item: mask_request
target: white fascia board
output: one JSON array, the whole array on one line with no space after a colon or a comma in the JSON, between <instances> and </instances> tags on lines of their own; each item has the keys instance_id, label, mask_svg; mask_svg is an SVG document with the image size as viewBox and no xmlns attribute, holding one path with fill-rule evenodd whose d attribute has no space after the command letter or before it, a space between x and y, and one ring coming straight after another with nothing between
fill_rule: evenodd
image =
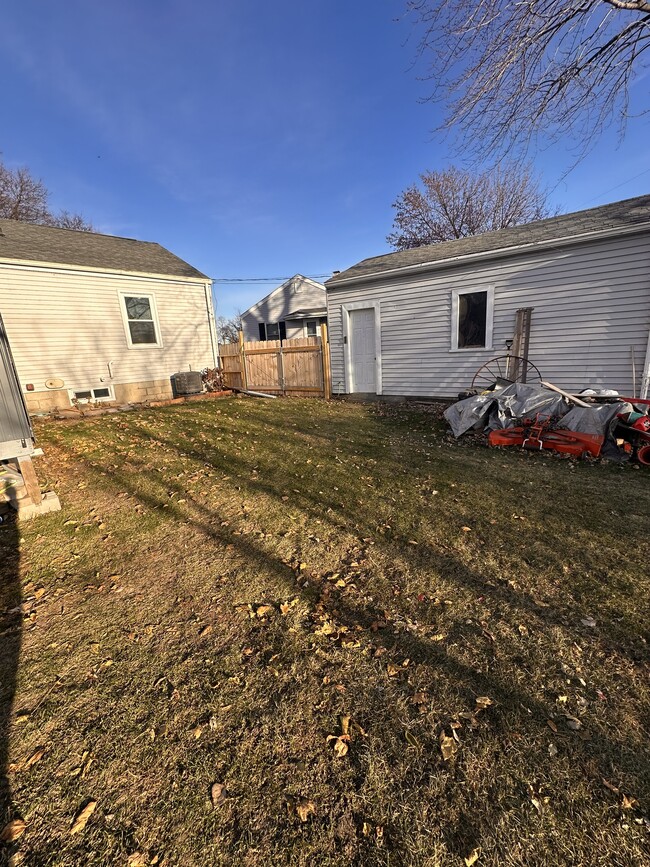
<instances>
[{"instance_id":1,"label":"white fascia board","mask_svg":"<svg viewBox=\"0 0 650 867\"><path fill-rule=\"evenodd\" d=\"M52 272L97 275L109 277L135 277L141 279L169 282L188 283L203 285L209 278L202 276L193 277L178 275L167 275L155 273L131 271L76 265L71 265L56 263L37 262L32 260L21 260L6 258L0 258L0 267L14 267L42 272Z\"/></svg>"},{"instance_id":2,"label":"white fascia board","mask_svg":"<svg viewBox=\"0 0 650 867\"><path fill-rule=\"evenodd\" d=\"M458 256L436 261L420 263L366 274L343 279L335 283L328 281L326 288L328 292L354 284L390 277L441 270L454 266L492 259L505 258L534 251L566 246L648 232L650 228L650 223L642 223L632 227L611 229L525 244Z\"/></svg>"}]
</instances>

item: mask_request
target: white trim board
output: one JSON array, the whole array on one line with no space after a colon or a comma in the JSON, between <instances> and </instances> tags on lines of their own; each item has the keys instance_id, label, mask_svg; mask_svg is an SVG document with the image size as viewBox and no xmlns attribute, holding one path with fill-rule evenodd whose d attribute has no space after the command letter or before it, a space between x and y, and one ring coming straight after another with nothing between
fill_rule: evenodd
<instances>
[{"instance_id":1,"label":"white trim board","mask_svg":"<svg viewBox=\"0 0 650 867\"><path fill-rule=\"evenodd\" d=\"M345 388L347 394L351 394L352 380L352 372L349 345L349 333L350 329L349 316L350 311L373 309L375 321L375 378L376 394L380 396L383 392L382 374L381 339L381 328L380 301L364 301L362 302L352 302L341 305L342 327L344 358Z\"/></svg>"},{"instance_id":2,"label":"white trim board","mask_svg":"<svg viewBox=\"0 0 650 867\"><path fill-rule=\"evenodd\" d=\"M485 350L492 350L493 346L494 295L495 289L494 285L487 285L478 287L453 289L451 296L451 336L450 351L455 352L473 352ZM478 293L487 291L486 324L485 346L481 347L474 346L470 347L458 347L458 319L459 297L466 294Z\"/></svg>"}]
</instances>

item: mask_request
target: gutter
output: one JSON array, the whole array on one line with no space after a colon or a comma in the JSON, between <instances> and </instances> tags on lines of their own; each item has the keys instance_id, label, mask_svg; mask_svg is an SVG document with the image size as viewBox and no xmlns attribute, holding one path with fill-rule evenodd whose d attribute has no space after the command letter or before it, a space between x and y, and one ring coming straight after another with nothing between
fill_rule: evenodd
<instances>
[{"instance_id":1,"label":"gutter","mask_svg":"<svg viewBox=\"0 0 650 867\"><path fill-rule=\"evenodd\" d=\"M498 259L540 250L574 245L581 242L620 237L647 232L650 228L650 223L645 222L628 228L609 229L524 244L457 256L441 260L394 268L341 279L334 281L330 280L325 283L328 292L340 288L377 279L441 270L459 265L492 259Z\"/></svg>"},{"instance_id":2,"label":"gutter","mask_svg":"<svg viewBox=\"0 0 650 867\"><path fill-rule=\"evenodd\" d=\"M50 263L33 260L23 260L0 257L0 268L14 268L44 272L68 273L73 274L86 274L94 276L115 277L137 277L143 279L171 282L202 284L208 279L206 275L196 276L190 276L112 269L87 265L79 265L60 263Z\"/></svg>"}]
</instances>

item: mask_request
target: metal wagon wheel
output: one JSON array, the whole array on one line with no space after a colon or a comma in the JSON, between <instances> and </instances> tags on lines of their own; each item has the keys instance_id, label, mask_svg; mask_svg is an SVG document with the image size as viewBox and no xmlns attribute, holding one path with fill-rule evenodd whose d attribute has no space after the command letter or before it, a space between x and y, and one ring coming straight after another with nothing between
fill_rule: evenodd
<instances>
[{"instance_id":1,"label":"metal wagon wheel","mask_svg":"<svg viewBox=\"0 0 650 867\"><path fill-rule=\"evenodd\" d=\"M524 357L512 355L504 355L493 358L478 369L475 374L471 384L472 389L485 390L491 387L498 380L504 380L510 382L535 383L540 382L542 378L540 371L534 364Z\"/></svg>"}]
</instances>

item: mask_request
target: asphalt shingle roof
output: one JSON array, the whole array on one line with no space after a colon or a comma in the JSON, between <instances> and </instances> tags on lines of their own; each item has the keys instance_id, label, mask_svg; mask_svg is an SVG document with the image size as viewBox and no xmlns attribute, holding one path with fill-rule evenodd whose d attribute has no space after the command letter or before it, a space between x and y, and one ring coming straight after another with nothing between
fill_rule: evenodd
<instances>
[{"instance_id":1,"label":"asphalt shingle roof","mask_svg":"<svg viewBox=\"0 0 650 867\"><path fill-rule=\"evenodd\" d=\"M115 270L120 272L156 274L179 277L208 278L202 273L155 242L148 242L102 234L43 226L6 219L0 219L0 259L17 260Z\"/></svg>"},{"instance_id":2,"label":"asphalt shingle roof","mask_svg":"<svg viewBox=\"0 0 650 867\"><path fill-rule=\"evenodd\" d=\"M458 257L484 253L524 245L548 242L606 230L622 229L650 222L650 194L598 207L537 221L527 224L460 239L387 254L366 259L338 274L326 282L327 287L335 288L337 284L352 278L360 278L407 267L421 265L425 271L426 265L452 260Z\"/></svg>"}]
</instances>

